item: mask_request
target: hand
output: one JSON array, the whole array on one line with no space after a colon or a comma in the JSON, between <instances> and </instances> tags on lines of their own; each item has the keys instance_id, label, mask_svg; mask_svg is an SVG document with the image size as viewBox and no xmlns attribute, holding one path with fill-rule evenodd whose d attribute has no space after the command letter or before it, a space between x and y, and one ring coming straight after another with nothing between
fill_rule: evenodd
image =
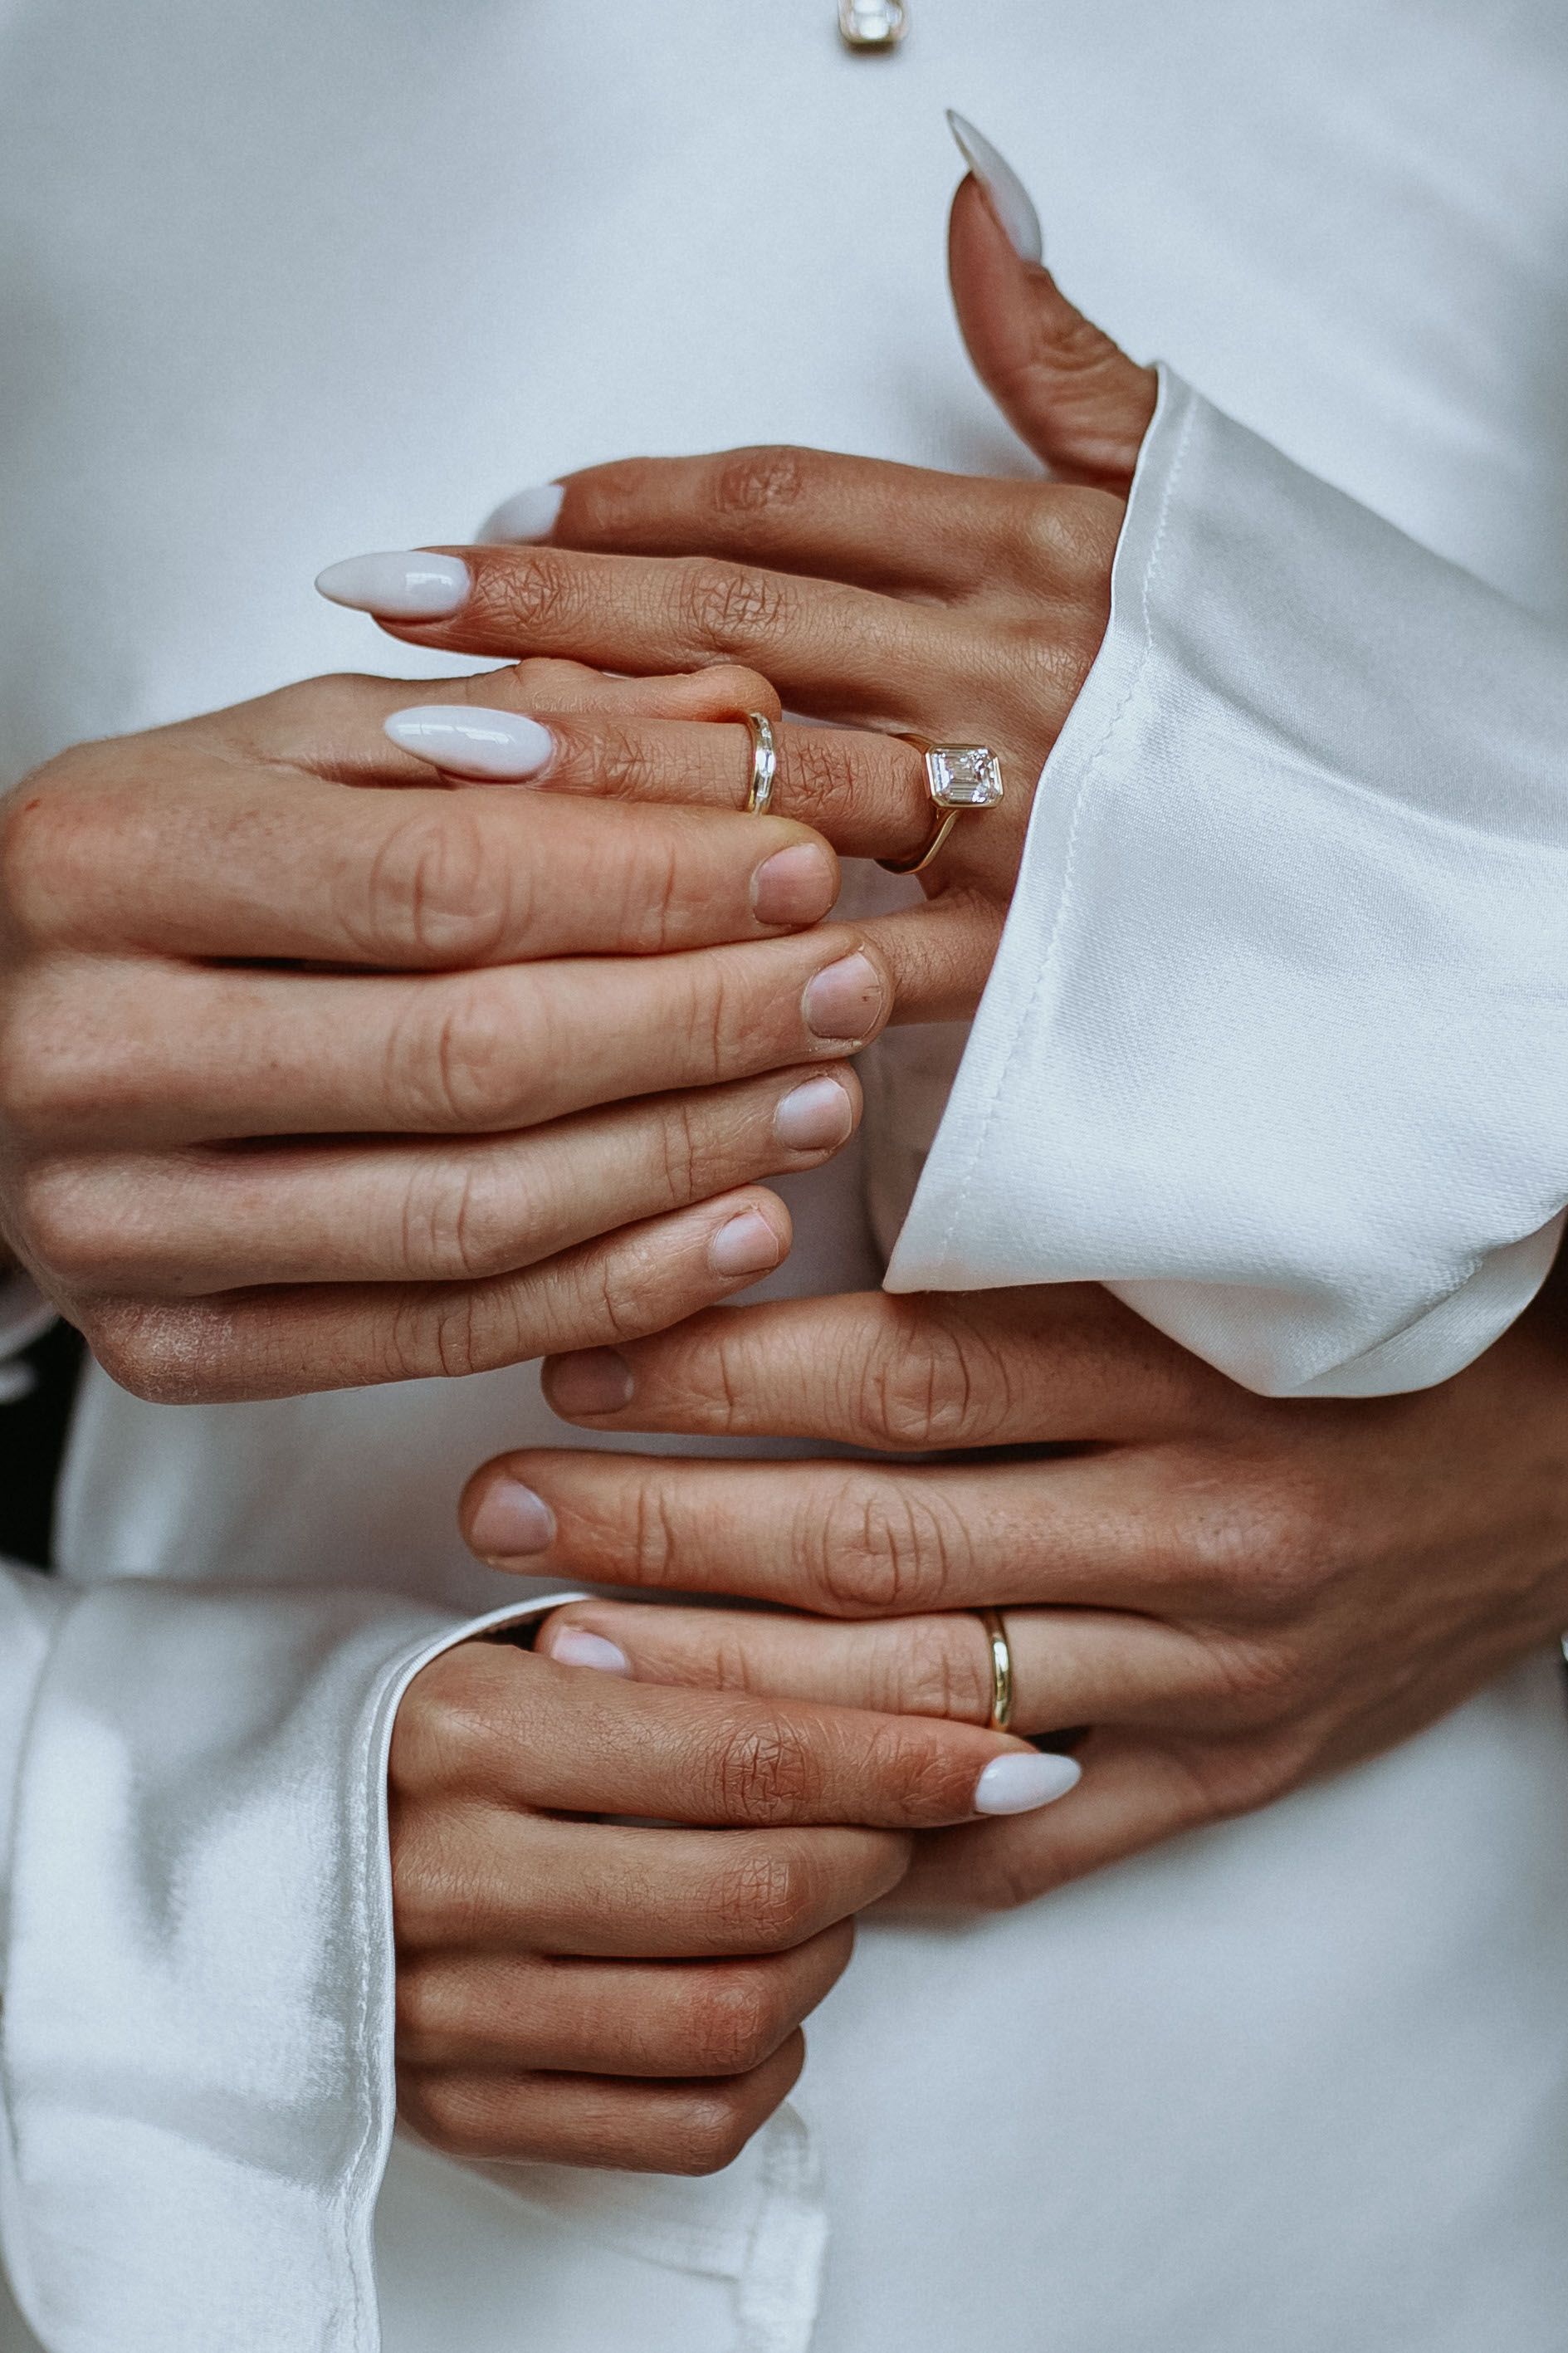
<instances>
[{"instance_id":1,"label":"hand","mask_svg":"<svg viewBox=\"0 0 1568 2353\"><path fill-rule=\"evenodd\" d=\"M587 1633L619 1646L637 1678L984 1720L992 1684L977 1607L1005 1607L1017 1683L1013 1728L1026 1735L1093 1727L1073 1744L1082 1785L1047 1814L925 1841L899 1902L1014 1904L1184 1830L1269 1803L1310 1778L1376 1754L1436 1720L1568 1624L1568 1280L1561 1279L1489 1353L1443 1388L1370 1401L1268 1401L1230 1384L1090 1286L901 1299L880 1294L728 1310L620 1352L562 1358L545 1369L554 1410L588 1427L743 1439L779 1432L897 1451L967 1451L962 1461L751 1462L563 1451L516 1453L485 1466L462 1505L469 1544L500 1565L617 1584L746 1596L814 1613L809 1619L588 1602L570 1606L540 1638L563 1656ZM966 1452L1046 1446L1047 1460Z\"/></svg>"},{"instance_id":2,"label":"hand","mask_svg":"<svg viewBox=\"0 0 1568 2353\"><path fill-rule=\"evenodd\" d=\"M912 730L942 742L985 742L1000 755L1007 797L994 811L964 816L922 881L934 903L923 915L886 918L876 935L893 969L900 1019L960 1018L974 1009L1011 899L1036 780L1095 658L1109 613L1111 565L1133 465L1154 406L1155 381L1080 317L1045 272L1016 256L975 181L965 181L953 206L949 255L960 318L977 368L1031 448L1055 469L1054 482L974 480L795 448L745 449L710 458L614 464L570 476L546 545L456 549L436 565L395 556L352 560L331 593L371 611L400 639L479 654L559 653L636 672L733 659L767 674L793 710L861 730ZM933 816L920 754L894 737L836 728L785 728L774 806L814 826L845 854L909 861L931 838ZM742 739L721 729L687 758L673 743L637 764L549 770L540 780L551 789L736 807L747 769ZM420 619L409 581L436 578Z\"/></svg>"},{"instance_id":3,"label":"hand","mask_svg":"<svg viewBox=\"0 0 1568 2353\"><path fill-rule=\"evenodd\" d=\"M802 2024L849 1959L853 1915L894 1886L908 1864L912 1830L969 1818L977 1804L1042 1802L1051 1767L1016 1742L962 1726L637 1686L481 1641L454 1648L416 1676L397 1714L391 1756L392 1856L397 1946L400 2090L403 2116L423 2137L454 2155L701 2174L728 2163L788 2093L803 2061ZM658 1818L659 1826L594 1820L605 1815Z\"/></svg>"},{"instance_id":4,"label":"hand","mask_svg":"<svg viewBox=\"0 0 1568 2353\"><path fill-rule=\"evenodd\" d=\"M17 786L0 808L0 1231L120 1382L164 1401L255 1397L477 1369L663 1324L752 1281L788 1250L788 1214L751 1179L820 1163L852 1133L860 1098L843 1056L882 1024L889 994L885 967L852 931L812 929L837 890L833 853L793 821L561 803L527 792L448 792L382 731L408 688L370 679L326 679L180 726L72 750ZM772 699L763 681L733 671L632 685L551 663L421 691L459 720L481 683L487 703L522 697L565 715L535 731L566 763L636 754L641 727L690 752L715 716Z\"/></svg>"}]
</instances>

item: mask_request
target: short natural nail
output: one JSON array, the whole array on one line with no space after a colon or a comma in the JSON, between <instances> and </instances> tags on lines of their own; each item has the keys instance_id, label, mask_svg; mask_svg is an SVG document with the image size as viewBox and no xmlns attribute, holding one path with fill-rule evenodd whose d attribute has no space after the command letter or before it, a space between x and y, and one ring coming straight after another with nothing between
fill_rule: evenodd
<instances>
[{"instance_id":1,"label":"short natural nail","mask_svg":"<svg viewBox=\"0 0 1568 2353\"><path fill-rule=\"evenodd\" d=\"M468 566L458 558L416 551L366 554L334 564L318 575L314 585L321 595L340 605L390 619L416 622L447 618L459 610L471 595L472 580Z\"/></svg>"},{"instance_id":2,"label":"short natural nail","mask_svg":"<svg viewBox=\"0 0 1568 2353\"><path fill-rule=\"evenodd\" d=\"M827 849L805 841L774 853L759 867L752 877L751 898L752 913L764 924L806 925L818 921L829 912L838 894L838 879L835 861Z\"/></svg>"},{"instance_id":3,"label":"short natural nail","mask_svg":"<svg viewBox=\"0 0 1568 2353\"><path fill-rule=\"evenodd\" d=\"M541 775L555 753L555 738L546 727L523 714L468 706L431 705L401 709L384 721L384 731L395 744L449 774L482 781L523 781Z\"/></svg>"},{"instance_id":4,"label":"short natural nail","mask_svg":"<svg viewBox=\"0 0 1568 2353\"><path fill-rule=\"evenodd\" d=\"M548 1637L541 1653L560 1663L629 1676L632 1671L629 1659L617 1644L584 1628L567 1624L556 1628Z\"/></svg>"},{"instance_id":5,"label":"short natural nail","mask_svg":"<svg viewBox=\"0 0 1568 2353\"><path fill-rule=\"evenodd\" d=\"M512 1479L500 1479L488 1489L473 1520L469 1540L474 1550L486 1558L506 1558L536 1555L547 1549L554 1536L556 1525L553 1514L542 1498L528 1486Z\"/></svg>"},{"instance_id":6,"label":"short natural nail","mask_svg":"<svg viewBox=\"0 0 1568 2353\"><path fill-rule=\"evenodd\" d=\"M1037 211L1024 184L998 150L963 116L949 109L947 122L963 158L986 194L998 223L1020 259L1037 266L1043 262L1043 237Z\"/></svg>"},{"instance_id":7,"label":"short natural nail","mask_svg":"<svg viewBox=\"0 0 1568 2353\"><path fill-rule=\"evenodd\" d=\"M616 1350L598 1348L577 1352L556 1359L551 1369L548 1390L549 1400L557 1410L568 1415L596 1415L618 1411L630 1402L636 1386L627 1360Z\"/></svg>"},{"instance_id":8,"label":"short natural nail","mask_svg":"<svg viewBox=\"0 0 1568 2353\"><path fill-rule=\"evenodd\" d=\"M714 1235L709 1246L709 1261L713 1272L725 1277L761 1274L777 1266L786 1253L786 1246L765 1218L755 1210L748 1210L730 1219Z\"/></svg>"},{"instance_id":9,"label":"short natural nail","mask_svg":"<svg viewBox=\"0 0 1568 2353\"><path fill-rule=\"evenodd\" d=\"M1082 1778L1082 1769L1073 1758L1062 1755L1016 1752L997 1757L984 1769L975 1788L973 1809L979 1815L1000 1816L1026 1812L1054 1802L1068 1794Z\"/></svg>"},{"instance_id":10,"label":"short natural nail","mask_svg":"<svg viewBox=\"0 0 1568 2353\"><path fill-rule=\"evenodd\" d=\"M822 969L805 988L802 1009L807 1028L818 1038L842 1042L855 1042L871 1034L879 1018L883 1002L883 984L876 967L865 954L857 952Z\"/></svg>"},{"instance_id":11,"label":"short natural nail","mask_svg":"<svg viewBox=\"0 0 1568 2353\"><path fill-rule=\"evenodd\" d=\"M502 502L486 519L476 534L479 542L497 543L527 543L546 539L557 522L564 496L563 486L552 482L525 487Z\"/></svg>"},{"instance_id":12,"label":"short natural nail","mask_svg":"<svg viewBox=\"0 0 1568 2353\"><path fill-rule=\"evenodd\" d=\"M844 1144L854 1127L854 1108L845 1087L834 1077L824 1074L802 1083L782 1098L775 1108L773 1125L774 1139L787 1149L798 1151L820 1150Z\"/></svg>"}]
</instances>

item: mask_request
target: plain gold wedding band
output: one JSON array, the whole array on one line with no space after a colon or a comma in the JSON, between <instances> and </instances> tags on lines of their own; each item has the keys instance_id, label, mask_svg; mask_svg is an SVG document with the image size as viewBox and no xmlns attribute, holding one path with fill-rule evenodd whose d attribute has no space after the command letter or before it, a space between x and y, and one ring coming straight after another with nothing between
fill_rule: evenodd
<instances>
[{"instance_id":1,"label":"plain gold wedding band","mask_svg":"<svg viewBox=\"0 0 1568 2353\"><path fill-rule=\"evenodd\" d=\"M989 1641L991 1672L991 1705L986 1728L997 1731L1008 1728L1013 1709L1014 1685L1012 1653L1003 1615L998 1609L987 1609L975 1612Z\"/></svg>"},{"instance_id":2,"label":"plain gold wedding band","mask_svg":"<svg viewBox=\"0 0 1568 2353\"><path fill-rule=\"evenodd\" d=\"M766 714L753 712L743 714L751 743L751 768L746 810L749 814L764 815L770 811L777 770L777 745L773 723Z\"/></svg>"}]
</instances>

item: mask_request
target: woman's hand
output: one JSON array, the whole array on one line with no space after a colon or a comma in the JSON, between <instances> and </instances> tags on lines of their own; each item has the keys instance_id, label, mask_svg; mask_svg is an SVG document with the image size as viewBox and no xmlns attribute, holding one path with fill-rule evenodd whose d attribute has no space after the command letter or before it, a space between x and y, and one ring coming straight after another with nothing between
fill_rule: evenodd
<instances>
[{"instance_id":1,"label":"woman's hand","mask_svg":"<svg viewBox=\"0 0 1568 2353\"><path fill-rule=\"evenodd\" d=\"M1109 613L1111 563L1137 451L1154 406L1154 380L1073 311L1047 272L1016 254L977 182L968 180L953 203L950 262L960 319L979 372L1055 481L973 480L796 448L744 449L710 458L611 464L569 477L545 545L469 547L443 555L356 558L326 579L331 594L373 613L399 638L476 654L562 653L632 672L739 659L765 673L792 709L840 726L784 729L774 807L818 828L841 852L909 863L931 839L935 816L920 753L885 731L910 730L944 744L986 744L1000 756L1006 797L996 809L964 816L922 879L936 912L887 919L878 934L896 975L899 1018L947 1018L973 1010L1009 904L1037 777L1094 660ZM673 743L607 770L559 762L537 779L554 791L738 807L747 775L744 739L720 731L689 760ZM536 528L556 501L537 492L523 499Z\"/></svg>"},{"instance_id":2,"label":"woman's hand","mask_svg":"<svg viewBox=\"0 0 1568 2353\"><path fill-rule=\"evenodd\" d=\"M881 1026L891 994L884 965L857 932L815 928L837 892L833 853L793 820L566 803L527 792L450 792L383 732L409 689L374 679L327 679L186 724L72 750L19 785L0 807L0 1231L120 1382L160 1400L250 1398L488 1367L561 1346L658 1327L754 1280L789 1249L788 1215L752 1178L819 1164L853 1132L860 1097L843 1056ZM533 732L568 766L641 758L642 730L691 762L705 754L712 719L771 700L763 681L733 671L633 685L544 662L419 692L456 722L483 696L562 713Z\"/></svg>"},{"instance_id":3,"label":"woman's hand","mask_svg":"<svg viewBox=\"0 0 1568 2353\"><path fill-rule=\"evenodd\" d=\"M727 2164L791 2089L804 2056L800 2023L841 1974L851 1951L853 1915L894 1887L909 1863L911 1831L1049 1799L1072 1776L1058 1759L1039 1759L1019 1742L934 1720L891 1721L843 1709L661 1690L578 1672L505 1645L479 1641L449 1651L416 1677L398 1711L391 1756L392 1856L397 1946L400 2095L403 2116L426 2138L455 2155L700 2174Z\"/></svg>"},{"instance_id":4,"label":"woman's hand","mask_svg":"<svg viewBox=\"0 0 1568 2353\"><path fill-rule=\"evenodd\" d=\"M1003 1606L1016 1672L1013 1728L1026 1735L1076 1731L1083 1783L1050 1814L923 1841L900 1903L1013 1904L1186 1829L1270 1803L1310 1778L1373 1755L1438 1718L1568 1622L1568 1282L1561 1281L1489 1353L1443 1388L1376 1400L1268 1401L1230 1384L1090 1286L903 1299L880 1294L728 1310L623 1351L560 1359L545 1369L554 1409L594 1429L743 1439L775 1433L965 1459L744 1462L566 1451L520 1452L487 1465L466 1493L462 1525L474 1549L501 1565L607 1583L750 1597L815 1614L809 1619L584 1601L562 1611L540 1640L564 1657L589 1634L617 1646L638 1678L985 1720L992 1689L987 1641L973 1610Z\"/></svg>"}]
</instances>

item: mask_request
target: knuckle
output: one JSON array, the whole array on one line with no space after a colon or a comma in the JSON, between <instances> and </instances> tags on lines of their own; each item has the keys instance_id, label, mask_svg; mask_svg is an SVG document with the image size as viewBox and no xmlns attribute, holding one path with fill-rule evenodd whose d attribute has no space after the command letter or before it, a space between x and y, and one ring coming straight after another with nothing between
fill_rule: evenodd
<instances>
[{"instance_id":1,"label":"knuckle","mask_svg":"<svg viewBox=\"0 0 1568 2353\"><path fill-rule=\"evenodd\" d=\"M180 1305L123 1298L95 1301L83 1321L85 1334L96 1361L114 1383L146 1403L183 1405L226 1401L242 1393L235 1384L228 1324L219 1312L203 1303Z\"/></svg>"},{"instance_id":2,"label":"knuckle","mask_svg":"<svg viewBox=\"0 0 1568 2353\"><path fill-rule=\"evenodd\" d=\"M583 617L584 575L581 566L561 552L542 548L513 552L480 565L468 609L482 628L510 638L550 625L553 629L569 628Z\"/></svg>"},{"instance_id":3,"label":"knuckle","mask_svg":"<svg viewBox=\"0 0 1568 2353\"><path fill-rule=\"evenodd\" d=\"M792 815L806 825L837 817L854 802L859 783L857 772L857 748L847 733L825 729L795 728L786 736L787 782L783 802Z\"/></svg>"},{"instance_id":4,"label":"knuckle","mask_svg":"<svg viewBox=\"0 0 1568 2353\"><path fill-rule=\"evenodd\" d=\"M408 2046L429 2045L458 2031L465 2021L465 2005L458 1996L453 1973L445 1962L423 1956L398 1960L395 1985L395 2015L398 2042L408 2056Z\"/></svg>"},{"instance_id":5,"label":"knuckle","mask_svg":"<svg viewBox=\"0 0 1568 2353\"><path fill-rule=\"evenodd\" d=\"M391 1786L405 1796L437 1788L484 1788L490 1781L502 1732L498 1729L499 1686L510 1659L523 1656L477 1641L458 1644L420 1672L396 1711L390 1760Z\"/></svg>"},{"instance_id":6,"label":"knuckle","mask_svg":"<svg viewBox=\"0 0 1568 2353\"><path fill-rule=\"evenodd\" d=\"M803 1729L780 1714L761 1710L740 1716L709 1742L705 1776L713 1810L719 1820L772 1823L793 1819L819 1793L822 1777L819 1761L810 1738Z\"/></svg>"},{"instance_id":7,"label":"knuckle","mask_svg":"<svg viewBox=\"0 0 1568 2353\"><path fill-rule=\"evenodd\" d=\"M900 1631L897 1655L889 1657L871 1702L876 1707L983 1725L988 1718L992 1698L991 1665L973 1620L963 1614L913 1620Z\"/></svg>"},{"instance_id":8,"label":"knuckle","mask_svg":"<svg viewBox=\"0 0 1568 2353\"><path fill-rule=\"evenodd\" d=\"M400 2074L399 2106L405 2119L429 2144L451 2156L479 2158L505 2153L505 2140L492 2105L470 2076L434 2070L406 2069Z\"/></svg>"},{"instance_id":9,"label":"knuckle","mask_svg":"<svg viewBox=\"0 0 1568 2353\"><path fill-rule=\"evenodd\" d=\"M0 902L7 929L28 939L46 935L58 912L62 880L77 829L72 800L65 786L73 759L68 753L21 781L0 799Z\"/></svg>"},{"instance_id":10,"label":"knuckle","mask_svg":"<svg viewBox=\"0 0 1568 2353\"><path fill-rule=\"evenodd\" d=\"M19 1236L33 1259L68 1290L89 1292L105 1287L123 1262L124 1251L87 1174L79 1165L43 1162L26 1166L16 1180L15 1208Z\"/></svg>"},{"instance_id":11,"label":"knuckle","mask_svg":"<svg viewBox=\"0 0 1568 2353\"><path fill-rule=\"evenodd\" d=\"M456 1378L490 1367L499 1343L490 1302L477 1286L456 1285L450 1288L437 1286L421 1295L395 1302L383 1335L383 1375L387 1379Z\"/></svg>"},{"instance_id":12,"label":"knuckle","mask_svg":"<svg viewBox=\"0 0 1568 2353\"><path fill-rule=\"evenodd\" d=\"M984 1443L1005 1419L1010 1400L1007 1365L1001 1354L975 1332L961 1331L931 1315L928 1308L919 1318L898 1314L860 1365L852 1405L858 1426L875 1434L875 1440L899 1450L932 1451Z\"/></svg>"},{"instance_id":13,"label":"knuckle","mask_svg":"<svg viewBox=\"0 0 1568 2353\"><path fill-rule=\"evenodd\" d=\"M842 1615L906 1617L940 1606L958 1564L955 1555L960 1532L950 1515L930 1496L900 1482L847 1473L828 1499L815 1534L816 1580L830 1609Z\"/></svg>"},{"instance_id":14,"label":"knuckle","mask_svg":"<svg viewBox=\"0 0 1568 2353\"><path fill-rule=\"evenodd\" d=\"M756 1848L729 1863L718 1879L713 1896L713 1915L729 1937L743 1948L757 1951L784 1950L803 1940L814 1925L816 1894L810 1867L798 1855L775 1848Z\"/></svg>"},{"instance_id":15,"label":"knuckle","mask_svg":"<svg viewBox=\"0 0 1568 2353\"><path fill-rule=\"evenodd\" d=\"M413 1006L390 1038L388 1083L390 1098L414 1120L432 1127L463 1131L505 1127L518 1112L521 1075L529 1059L515 1006L508 1006L491 976L479 973L421 986Z\"/></svg>"},{"instance_id":16,"label":"knuckle","mask_svg":"<svg viewBox=\"0 0 1568 2353\"><path fill-rule=\"evenodd\" d=\"M0 1116L14 1136L37 1145L74 1130L103 1105L105 1076L90 1046L92 1025L82 1020L71 993L24 983L12 986L0 1021Z\"/></svg>"},{"instance_id":17,"label":"knuckle","mask_svg":"<svg viewBox=\"0 0 1568 2353\"><path fill-rule=\"evenodd\" d=\"M771 2055L786 2029L771 1989L759 1973L742 1967L713 1968L697 1999L693 2042L704 2068L721 2075L749 2073Z\"/></svg>"},{"instance_id":18,"label":"knuckle","mask_svg":"<svg viewBox=\"0 0 1568 2353\"><path fill-rule=\"evenodd\" d=\"M467 797L451 793L437 809L416 808L399 818L367 864L343 875L335 892L337 919L357 950L372 958L458 965L489 962L498 951L510 914L505 895L518 861L496 860Z\"/></svg>"},{"instance_id":19,"label":"knuckle","mask_svg":"<svg viewBox=\"0 0 1568 2353\"><path fill-rule=\"evenodd\" d=\"M799 503L807 488L813 467L807 452L793 446L757 446L738 448L724 454L712 477L711 501L714 513L720 517L753 519L792 510Z\"/></svg>"},{"instance_id":20,"label":"knuckle","mask_svg":"<svg viewBox=\"0 0 1568 2353\"><path fill-rule=\"evenodd\" d=\"M1331 1514L1304 1495L1290 1492L1266 1474L1251 1482L1233 1481L1225 1491L1204 1493L1188 1514L1183 1544L1186 1574L1216 1605L1244 1619L1272 1622L1295 1616L1312 1600L1332 1572L1335 1544Z\"/></svg>"},{"instance_id":21,"label":"knuckle","mask_svg":"<svg viewBox=\"0 0 1568 2353\"><path fill-rule=\"evenodd\" d=\"M699 651L721 653L767 639L785 618L788 592L780 579L740 565L710 558L689 558L678 566L677 596L679 622L684 636Z\"/></svg>"},{"instance_id":22,"label":"knuckle","mask_svg":"<svg viewBox=\"0 0 1568 2353\"><path fill-rule=\"evenodd\" d=\"M686 2098L672 2124L666 2169L685 2176L706 2176L724 2169L737 2159L762 2117L751 2114L752 2104L740 2085L715 2085Z\"/></svg>"},{"instance_id":23,"label":"knuckle","mask_svg":"<svg viewBox=\"0 0 1568 2353\"><path fill-rule=\"evenodd\" d=\"M483 1161L433 1155L412 1169L401 1212L399 1250L402 1271L408 1280L483 1280L507 1271L516 1260L519 1234L527 1222L524 1206L514 1194L504 1203L510 1215L503 1217L493 1170Z\"/></svg>"},{"instance_id":24,"label":"knuckle","mask_svg":"<svg viewBox=\"0 0 1568 2353\"><path fill-rule=\"evenodd\" d=\"M1227 1637L1211 1643L1208 1668L1218 1695L1235 1716L1246 1722L1265 1721L1293 1707L1304 1694L1306 1680L1304 1662L1293 1648L1279 1639L1242 1639Z\"/></svg>"}]
</instances>

